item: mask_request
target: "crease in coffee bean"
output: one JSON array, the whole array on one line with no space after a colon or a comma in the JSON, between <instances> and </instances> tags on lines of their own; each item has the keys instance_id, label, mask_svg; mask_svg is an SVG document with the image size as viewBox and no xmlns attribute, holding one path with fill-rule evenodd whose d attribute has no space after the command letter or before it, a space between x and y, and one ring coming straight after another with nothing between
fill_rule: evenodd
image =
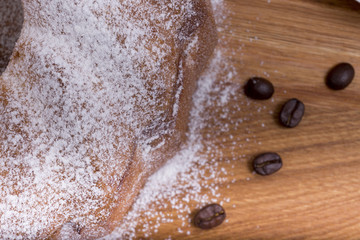
<instances>
[{"instance_id":1,"label":"crease in coffee bean","mask_svg":"<svg viewBox=\"0 0 360 240\"><path fill-rule=\"evenodd\" d=\"M206 221L210 221L219 216L224 214L226 212L222 211L218 213L213 214L215 215L213 216L212 216L204 220L204 221L200 219L199 220L198 222L200 223Z\"/></svg>"},{"instance_id":2,"label":"crease in coffee bean","mask_svg":"<svg viewBox=\"0 0 360 240\"><path fill-rule=\"evenodd\" d=\"M298 100L295 104L294 109L293 109L288 117L286 125L289 126L290 126L291 122L291 121L293 118L293 117L298 109L299 105L299 104Z\"/></svg>"},{"instance_id":3,"label":"crease in coffee bean","mask_svg":"<svg viewBox=\"0 0 360 240\"><path fill-rule=\"evenodd\" d=\"M303 116L304 116L305 110L305 105L299 100L295 98L288 100L283 106L280 112L279 117L280 123L284 126L290 128L296 127L301 121Z\"/></svg>"},{"instance_id":4,"label":"crease in coffee bean","mask_svg":"<svg viewBox=\"0 0 360 240\"><path fill-rule=\"evenodd\" d=\"M256 163L255 166L257 168L262 168L268 165L274 164L281 163L281 160L277 159L275 160L273 160L261 163Z\"/></svg>"},{"instance_id":5,"label":"crease in coffee bean","mask_svg":"<svg viewBox=\"0 0 360 240\"><path fill-rule=\"evenodd\" d=\"M222 206L221 206L217 204L209 204L198 211L194 218L194 224L198 227L204 229L209 229L215 227L219 225L223 222L226 217L226 215L225 211Z\"/></svg>"},{"instance_id":6,"label":"crease in coffee bean","mask_svg":"<svg viewBox=\"0 0 360 240\"><path fill-rule=\"evenodd\" d=\"M282 161L281 156L274 152L268 152L259 155L254 158L252 165L255 172L261 175L270 175L278 171L282 166Z\"/></svg>"}]
</instances>

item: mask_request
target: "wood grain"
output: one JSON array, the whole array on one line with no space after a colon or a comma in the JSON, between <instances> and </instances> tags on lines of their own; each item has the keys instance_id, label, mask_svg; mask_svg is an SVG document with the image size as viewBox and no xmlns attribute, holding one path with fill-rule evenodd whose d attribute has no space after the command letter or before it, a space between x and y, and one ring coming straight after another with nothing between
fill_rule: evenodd
<instances>
[{"instance_id":1,"label":"wood grain","mask_svg":"<svg viewBox=\"0 0 360 240\"><path fill-rule=\"evenodd\" d=\"M360 5L351 0L270 0L225 0L226 8L232 11L223 24L225 30L219 34L227 40L227 53L239 74L232 84L243 84L246 79L252 76L266 77L273 82L276 91L272 101L250 101L249 105L242 106L242 110L231 114L231 118L238 119L251 115L251 121L244 121L241 129L234 127L230 118L224 121L230 123L230 131L214 138L204 138L220 149L215 157L220 167L224 167L232 175L227 183L217 185L222 196L231 198L230 203L224 202L228 221L215 229L204 231L191 226L182 227L184 234L177 231L182 222L175 218L173 223L161 225L157 233L151 235L151 239L164 239L171 235L173 239L360 239L360 65ZM340 91L332 91L325 86L324 78L328 70L337 63L343 61L352 63L357 73L353 82L347 89ZM306 113L303 120L296 129L283 129L277 122L277 114L282 103L293 97L300 99L306 104ZM249 167L252 157L257 154L266 151L276 151L283 157L284 166L278 173L265 177L254 175ZM210 124L203 132L212 136L217 127ZM234 155L238 155L240 160L228 162ZM234 148L232 144L235 138L240 148ZM139 238L145 238L142 233L138 233ZM231 101L227 105L239 104ZM190 229L191 235L185 234ZM258 112L259 108L266 109Z\"/></svg>"}]
</instances>

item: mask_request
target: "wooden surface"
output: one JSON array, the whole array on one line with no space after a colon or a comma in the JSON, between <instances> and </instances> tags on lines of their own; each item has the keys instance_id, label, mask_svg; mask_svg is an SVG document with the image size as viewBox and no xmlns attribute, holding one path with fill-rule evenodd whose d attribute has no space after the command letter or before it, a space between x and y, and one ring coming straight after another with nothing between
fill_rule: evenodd
<instances>
[{"instance_id":1,"label":"wooden surface","mask_svg":"<svg viewBox=\"0 0 360 240\"><path fill-rule=\"evenodd\" d=\"M161 225L158 232L151 235L151 239L163 239L171 235L173 239L360 239L360 5L351 0L273 0L269 3L265 0L225 0L226 8L231 10L230 15L222 25L229 26L220 36L226 36L228 53L238 73L232 84L243 84L248 77L255 76L266 77L272 81L276 91L272 101L250 101L249 105L243 105L240 111L228 115L235 120L251 116L250 121L244 121L240 127L232 126L232 119L222 120L230 125L230 131L219 136L215 135L216 127L210 125L204 132L204 136L208 133L215 137L206 139L219 148L215 157L220 167L224 167L229 173L228 182L218 185L222 197L229 197L232 201L223 203L229 221L214 229L206 231L190 226L182 227L183 234L176 230L183 224L181 220L174 219L174 223ZM326 72L335 64L343 61L352 63L357 74L352 84L345 90L336 92L327 88L324 83ZM301 99L306 106L306 113L300 125L294 129L286 129L278 125L277 116L281 104L288 99L294 97ZM252 157L257 154L266 151L277 151L282 157L284 165L280 171L273 175L265 177L254 175L249 167ZM237 161L223 161L238 156ZM239 147L233 147L234 138ZM229 101L228 106L239 104ZM146 238L139 232L139 238ZM191 235L185 234L189 230Z\"/></svg>"}]
</instances>

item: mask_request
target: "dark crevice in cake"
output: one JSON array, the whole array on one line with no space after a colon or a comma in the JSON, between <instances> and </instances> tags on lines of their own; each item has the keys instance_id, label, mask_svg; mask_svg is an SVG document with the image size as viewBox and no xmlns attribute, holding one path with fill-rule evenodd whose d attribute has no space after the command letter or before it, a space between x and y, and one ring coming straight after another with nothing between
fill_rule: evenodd
<instances>
[{"instance_id":1,"label":"dark crevice in cake","mask_svg":"<svg viewBox=\"0 0 360 240\"><path fill-rule=\"evenodd\" d=\"M0 76L4 72L9 62L16 42L19 38L23 23L24 18L23 13L23 9L22 5L21 0L1 0L0 3Z\"/></svg>"}]
</instances>

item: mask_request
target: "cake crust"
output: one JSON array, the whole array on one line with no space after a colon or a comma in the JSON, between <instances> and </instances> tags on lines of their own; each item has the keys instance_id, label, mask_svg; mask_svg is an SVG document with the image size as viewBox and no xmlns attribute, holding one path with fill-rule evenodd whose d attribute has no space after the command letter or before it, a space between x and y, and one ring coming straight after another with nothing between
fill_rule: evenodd
<instances>
[{"instance_id":1,"label":"cake crust","mask_svg":"<svg viewBox=\"0 0 360 240\"><path fill-rule=\"evenodd\" d=\"M3 216L0 229L0 237L44 238L63 239L70 234L85 239L97 238L112 231L121 221L149 176L179 150L186 137L187 127L193 94L196 88L196 81L206 64L217 42L216 29L209 1L182 0L178 1L117 1L55 0L47 5L41 0L23 0L24 16L23 28L8 66L0 77L1 90L0 164L0 175L2 179L0 199L0 216Z\"/></svg>"}]
</instances>

